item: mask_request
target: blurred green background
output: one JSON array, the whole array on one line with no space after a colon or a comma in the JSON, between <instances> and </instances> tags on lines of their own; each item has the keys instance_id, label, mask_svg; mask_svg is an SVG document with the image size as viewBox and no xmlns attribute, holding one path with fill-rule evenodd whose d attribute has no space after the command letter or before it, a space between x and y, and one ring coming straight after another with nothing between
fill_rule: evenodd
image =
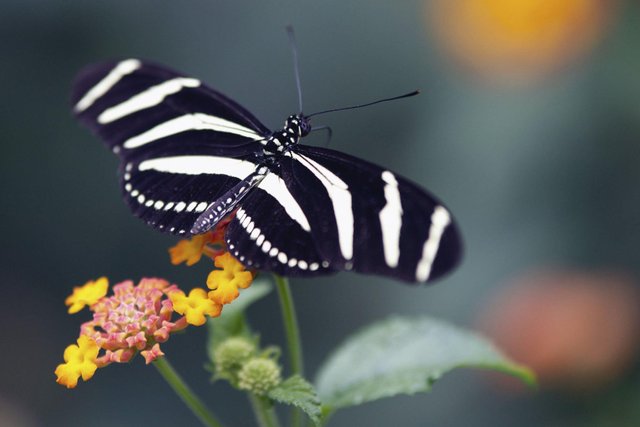
<instances>
[{"instance_id":1,"label":"blurred green background","mask_svg":"<svg viewBox=\"0 0 640 427\"><path fill-rule=\"evenodd\" d=\"M0 101L2 214L0 342L0 426L71 426L198 425L155 371L136 358L131 364L100 369L92 380L70 391L56 384L53 372L88 313L67 316L63 301L73 287L104 274L114 283L130 277L162 276L186 288L203 285L208 266L172 267L166 251L176 239L155 232L133 217L119 197L115 157L74 121L69 108L70 84L76 72L86 64L110 58L139 57L162 63L202 79L248 108L268 126L279 130L286 115L296 112L297 100L285 25L293 24L297 33L305 107L307 112L368 101L421 88L420 97L321 117L335 131L331 147L389 167L428 188L448 205L462 228L467 253L461 268L432 287L411 287L387 279L344 273L321 279L292 281L304 342L307 371L312 374L332 348L357 328L392 314L427 314L486 331L518 360L531 364L542 377L539 391L524 390L500 379L465 370L444 377L430 394L395 398L336 413L332 426L640 426L640 376L637 361L638 325L637 277L640 272L640 8L637 1L544 0L265 1L4 1L0 6ZM210 385L204 370L204 330L173 337L163 348L176 367L229 426L254 425L243 395L221 384ZM277 300L272 294L249 313L265 344L283 344ZM582 307L584 286L599 293ZM586 363L595 350L605 353L598 363ZM512 288L536 289L509 299ZM322 135L309 138L308 144L323 144ZM556 297L557 289L571 289L568 295ZM616 346L606 339L620 331Z\"/></svg>"}]
</instances>

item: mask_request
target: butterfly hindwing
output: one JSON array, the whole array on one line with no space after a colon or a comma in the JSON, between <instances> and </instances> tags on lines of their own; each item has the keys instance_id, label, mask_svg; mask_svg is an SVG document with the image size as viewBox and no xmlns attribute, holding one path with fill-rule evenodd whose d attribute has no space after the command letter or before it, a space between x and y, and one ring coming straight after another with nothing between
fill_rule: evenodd
<instances>
[{"instance_id":1,"label":"butterfly hindwing","mask_svg":"<svg viewBox=\"0 0 640 427\"><path fill-rule=\"evenodd\" d=\"M328 149L298 145L292 149L290 160L283 162L282 170L291 192L310 218L313 238L320 254L336 268L385 275L411 282L422 282L436 278L454 267L461 255L461 245L458 232L447 209L433 197L406 179L390 171L357 158Z\"/></svg>"},{"instance_id":2,"label":"butterfly hindwing","mask_svg":"<svg viewBox=\"0 0 640 427\"><path fill-rule=\"evenodd\" d=\"M276 199L273 195L278 194L276 187L268 182L264 187L259 186L242 201L241 205L226 231L226 240L229 251L248 267L270 271L287 276L311 276L330 273L335 270L318 253L310 230L305 230L303 221L291 217L292 208L284 205L292 202L292 199L282 198ZM279 179L276 174L266 177L276 183ZM287 191L284 186L279 191Z\"/></svg>"},{"instance_id":3,"label":"butterfly hindwing","mask_svg":"<svg viewBox=\"0 0 640 427\"><path fill-rule=\"evenodd\" d=\"M151 158L126 163L122 172L122 183L125 200L134 214L157 229L174 234L188 235L197 218L214 202L255 170L256 164L246 158L231 158L207 155L176 156L175 155Z\"/></svg>"}]
</instances>

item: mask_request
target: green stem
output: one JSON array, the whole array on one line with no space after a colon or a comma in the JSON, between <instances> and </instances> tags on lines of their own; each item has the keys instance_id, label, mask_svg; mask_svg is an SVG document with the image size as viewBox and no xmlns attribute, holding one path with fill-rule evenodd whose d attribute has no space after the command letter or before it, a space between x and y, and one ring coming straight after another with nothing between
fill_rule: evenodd
<instances>
[{"instance_id":1,"label":"green stem","mask_svg":"<svg viewBox=\"0 0 640 427\"><path fill-rule=\"evenodd\" d=\"M165 357L161 357L152 362L162 376L183 401L200 420L202 424L208 427L224 427L209 410L205 406L201 400L197 397L171 365Z\"/></svg>"},{"instance_id":2,"label":"green stem","mask_svg":"<svg viewBox=\"0 0 640 427\"><path fill-rule=\"evenodd\" d=\"M265 397L258 396L253 393L247 393L250 401L259 426L262 427L279 427L280 425L273 406Z\"/></svg>"},{"instance_id":3,"label":"green stem","mask_svg":"<svg viewBox=\"0 0 640 427\"><path fill-rule=\"evenodd\" d=\"M292 373L303 376L303 362L301 342L297 319L288 279L275 274L273 274L278 292L281 308L288 349L289 361ZM300 410L293 408L291 414L291 427L297 427L302 425L302 415Z\"/></svg>"},{"instance_id":4,"label":"green stem","mask_svg":"<svg viewBox=\"0 0 640 427\"><path fill-rule=\"evenodd\" d=\"M274 277L278 292L282 313L288 349L289 361L292 373L303 376L303 364L301 343L296 314L288 279L274 274Z\"/></svg>"}]
</instances>

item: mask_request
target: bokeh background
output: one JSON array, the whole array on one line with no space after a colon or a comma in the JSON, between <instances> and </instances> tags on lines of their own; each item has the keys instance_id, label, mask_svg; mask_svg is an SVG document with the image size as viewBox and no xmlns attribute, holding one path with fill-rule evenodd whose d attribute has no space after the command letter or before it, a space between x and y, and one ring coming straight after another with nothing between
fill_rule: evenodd
<instances>
[{"instance_id":1,"label":"bokeh background","mask_svg":"<svg viewBox=\"0 0 640 427\"><path fill-rule=\"evenodd\" d=\"M292 23L297 31L306 112L347 105L421 89L420 97L321 117L335 131L331 147L384 165L424 185L446 202L462 227L467 253L460 269L431 287L411 287L387 279L344 273L316 280L294 280L308 372L312 375L329 351L355 329L392 314L427 314L486 332L517 360L532 365L542 382L538 391L524 389L502 377L461 370L444 377L430 394L389 399L336 413L331 426L640 426L640 373L638 367L638 280L640 261L640 4L630 0L484 0L240 1L194 0L87 1L1 0L0 15L1 236L0 277L0 426L169 426L198 424L156 372L138 359L128 365L108 367L72 391L55 384L53 372L66 345L75 340L83 314L68 316L62 302L73 287L104 274L113 281L160 275L187 287L203 284L208 267L171 267L166 251L176 240L155 232L131 216L120 198L115 173L117 159L71 117L68 99L73 76L84 64L109 58L135 56L167 64L202 79L250 109L269 126L277 129L297 105L290 50L283 27ZM203 329L171 339L164 348L177 368L229 426L253 425L243 396L222 384L210 385L204 371ZM251 319L265 343L283 343L277 300L273 294L250 311ZM307 143L323 144L322 136L313 136Z\"/></svg>"}]
</instances>

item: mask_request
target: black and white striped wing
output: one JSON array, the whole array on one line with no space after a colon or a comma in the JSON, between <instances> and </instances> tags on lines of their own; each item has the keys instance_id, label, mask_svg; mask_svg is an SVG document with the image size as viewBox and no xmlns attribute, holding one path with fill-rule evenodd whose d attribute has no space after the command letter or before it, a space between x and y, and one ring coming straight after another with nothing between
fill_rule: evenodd
<instances>
[{"instance_id":1,"label":"black and white striped wing","mask_svg":"<svg viewBox=\"0 0 640 427\"><path fill-rule=\"evenodd\" d=\"M209 155L172 155L133 160L126 163L122 174L123 195L132 212L150 225L163 231L179 235L188 235L199 216L205 212L210 204L220 199L230 189L254 172L257 165L246 158L231 158Z\"/></svg>"},{"instance_id":2,"label":"black and white striped wing","mask_svg":"<svg viewBox=\"0 0 640 427\"><path fill-rule=\"evenodd\" d=\"M244 199L234 218L229 225L225 237L229 251L247 266L261 270L271 271L288 277L321 275L335 271L318 252L310 230L309 220L289 191L283 180L277 175L270 173L251 194Z\"/></svg>"},{"instance_id":3,"label":"black and white striped wing","mask_svg":"<svg viewBox=\"0 0 640 427\"><path fill-rule=\"evenodd\" d=\"M410 282L423 282L437 278L454 268L460 259L462 249L459 235L449 211L434 198L416 185L392 172L362 160L332 150L299 145L294 148L287 160L282 162L281 173L292 195L310 222L310 232L317 251L331 268L337 270L344 269L393 277Z\"/></svg>"},{"instance_id":4,"label":"black and white striped wing","mask_svg":"<svg viewBox=\"0 0 640 427\"><path fill-rule=\"evenodd\" d=\"M253 160L262 147L257 141L262 140L270 131L247 111L235 102L191 77L187 77L166 68L134 59L92 65L81 72L74 83L72 99L74 110L80 121L101 137L122 160L121 179L126 201L135 214L157 228L177 234L186 234L205 207L256 169Z\"/></svg>"},{"instance_id":5,"label":"black and white striped wing","mask_svg":"<svg viewBox=\"0 0 640 427\"><path fill-rule=\"evenodd\" d=\"M101 137L113 150L126 157L135 152L161 144L163 148L179 145L182 153L194 146L219 147L222 154L227 155L227 150L248 145L256 148L255 142L271 132L246 110L235 102L216 91L204 85L197 79L185 76L164 67L134 59L121 61L96 64L81 71L74 82L72 98L75 113L80 121Z\"/></svg>"}]
</instances>

